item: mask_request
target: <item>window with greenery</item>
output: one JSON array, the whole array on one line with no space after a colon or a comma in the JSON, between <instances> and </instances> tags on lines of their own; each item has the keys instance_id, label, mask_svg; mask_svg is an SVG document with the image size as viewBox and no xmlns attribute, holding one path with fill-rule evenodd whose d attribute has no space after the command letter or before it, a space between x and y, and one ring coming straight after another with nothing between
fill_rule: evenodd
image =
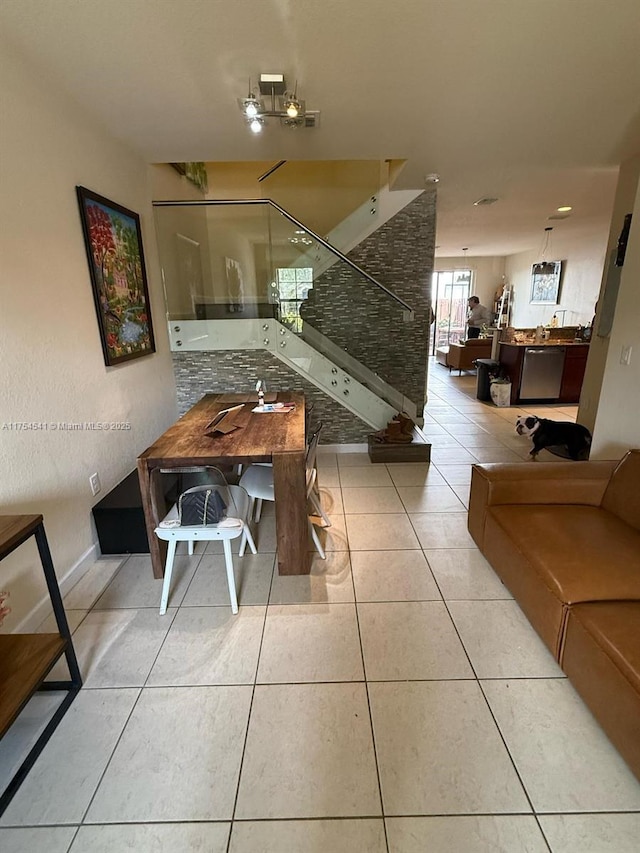
<instances>
[{"instance_id":1,"label":"window with greenery","mask_svg":"<svg viewBox=\"0 0 640 853\"><path fill-rule=\"evenodd\" d=\"M302 329L302 320L300 316L300 305L307 297L309 291L313 285L313 269L309 266L299 268L277 268L276 277L280 310L280 321L294 331L299 333Z\"/></svg>"}]
</instances>

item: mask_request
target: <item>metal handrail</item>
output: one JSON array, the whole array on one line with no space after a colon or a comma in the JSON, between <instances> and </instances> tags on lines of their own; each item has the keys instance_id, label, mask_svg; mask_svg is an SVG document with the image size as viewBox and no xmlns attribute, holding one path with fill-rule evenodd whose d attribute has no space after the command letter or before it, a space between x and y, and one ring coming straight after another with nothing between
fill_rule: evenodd
<instances>
[{"instance_id":1,"label":"metal handrail","mask_svg":"<svg viewBox=\"0 0 640 853\"><path fill-rule=\"evenodd\" d=\"M357 272L399 304L406 310L413 313L411 306L358 266L339 250L309 228L273 201L269 199L232 199L228 200L191 200L169 201L152 201L153 207L175 206L212 206L258 204L269 204L326 248L337 256Z\"/></svg>"}]
</instances>

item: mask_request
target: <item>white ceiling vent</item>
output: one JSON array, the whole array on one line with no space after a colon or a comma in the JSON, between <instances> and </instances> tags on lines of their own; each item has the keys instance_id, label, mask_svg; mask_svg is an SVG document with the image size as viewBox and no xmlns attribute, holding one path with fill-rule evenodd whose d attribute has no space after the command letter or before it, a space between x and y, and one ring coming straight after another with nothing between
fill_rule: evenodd
<instances>
[{"instance_id":1,"label":"white ceiling vent","mask_svg":"<svg viewBox=\"0 0 640 853\"><path fill-rule=\"evenodd\" d=\"M487 197L483 197L474 202L474 206L484 206L491 205L497 202L499 198Z\"/></svg>"}]
</instances>

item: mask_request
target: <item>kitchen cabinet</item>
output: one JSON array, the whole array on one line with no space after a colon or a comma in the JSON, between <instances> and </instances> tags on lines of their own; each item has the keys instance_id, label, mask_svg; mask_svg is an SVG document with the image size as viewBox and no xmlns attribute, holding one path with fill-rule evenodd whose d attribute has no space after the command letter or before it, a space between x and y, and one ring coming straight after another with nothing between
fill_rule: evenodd
<instances>
[{"instance_id":1,"label":"kitchen cabinet","mask_svg":"<svg viewBox=\"0 0 640 853\"><path fill-rule=\"evenodd\" d=\"M537 344L500 343L499 360L503 373L508 376L511 382L511 405L516 405L521 402L578 403L585 371L589 348L589 344L579 344L560 342ZM556 375L553 383L541 383L542 388L554 388L543 393L554 396L531 397L522 395L523 374L526 378L525 359L532 360L534 353L545 351L551 348L559 351L564 350L564 362L559 366L559 356L547 360ZM542 371L545 361L542 357L539 361ZM526 353L529 349L533 353Z\"/></svg>"}]
</instances>

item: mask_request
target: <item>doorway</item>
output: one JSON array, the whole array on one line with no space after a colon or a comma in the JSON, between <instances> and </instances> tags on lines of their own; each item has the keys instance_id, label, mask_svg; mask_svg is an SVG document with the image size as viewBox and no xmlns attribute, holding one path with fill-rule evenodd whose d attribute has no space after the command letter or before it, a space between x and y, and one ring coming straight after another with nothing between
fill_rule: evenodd
<instances>
[{"instance_id":1,"label":"doorway","mask_svg":"<svg viewBox=\"0 0 640 853\"><path fill-rule=\"evenodd\" d=\"M468 269L452 270L434 272L432 278L432 303L435 321L431 338L430 354L434 355L437 348L450 345L466 338L468 301L470 293L472 272Z\"/></svg>"}]
</instances>

